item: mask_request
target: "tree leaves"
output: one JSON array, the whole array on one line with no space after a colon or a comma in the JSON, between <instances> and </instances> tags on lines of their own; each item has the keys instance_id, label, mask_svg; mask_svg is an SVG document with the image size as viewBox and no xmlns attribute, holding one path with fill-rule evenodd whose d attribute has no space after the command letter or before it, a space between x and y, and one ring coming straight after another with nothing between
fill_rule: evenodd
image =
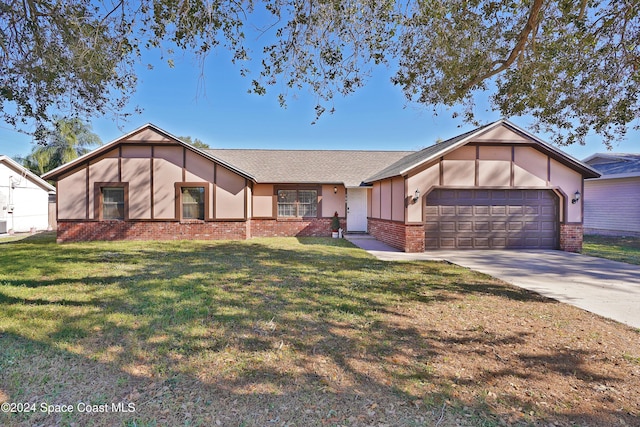
<instances>
[{"instance_id":1,"label":"tree leaves","mask_svg":"<svg viewBox=\"0 0 640 427\"><path fill-rule=\"evenodd\" d=\"M612 2L531 0L523 2L511 0L390 0L372 1L350 0L242 0L230 2L208 2L188 0L123 0L107 8L89 0L46 1L42 0L0 0L0 118L17 127L36 122L36 134L54 113L89 116L110 113L121 115L137 83L133 65L140 60L141 48L162 49L169 65L173 65L173 49L192 52L201 60L216 48L228 49L242 76L255 72L248 82L248 91L262 96L269 90L278 91L278 103L284 107L292 91L309 90L317 97L316 119L327 109L325 104L338 94L349 95L365 84L373 68L382 64L394 68L392 83L400 87L409 101L429 106L462 107L464 120L476 122L476 97L491 89L491 107L507 117L528 114L536 118L535 130L551 131L557 144L584 143L587 133L600 133L606 146L624 137L630 125L636 129L640 112L637 87L640 82L640 3L630 0Z\"/></svg>"},{"instance_id":2,"label":"tree leaves","mask_svg":"<svg viewBox=\"0 0 640 427\"><path fill-rule=\"evenodd\" d=\"M27 168L36 174L41 175L79 157L89 152L91 147L103 144L98 135L93 133L90 126L78 119L72 119L56 118L51 129L43 129L43 134L41 138L42 144L34 147L29 155L24 158L18 160Z\"/></svg>"}]
</instances>

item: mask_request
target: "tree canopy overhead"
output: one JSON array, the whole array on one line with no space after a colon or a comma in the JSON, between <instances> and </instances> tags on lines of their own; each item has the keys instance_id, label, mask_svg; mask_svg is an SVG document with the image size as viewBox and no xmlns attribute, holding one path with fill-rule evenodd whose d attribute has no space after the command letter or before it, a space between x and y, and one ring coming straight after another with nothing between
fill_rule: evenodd
<instances>
[{"instance_id":1,"label":"tree canopy overhead","mask_svg":"<svg viewBox=\"0 0 640 427\"><path fill-rule=\"evenodd\" d=\"M376 0L246 0L211 2L192 0L0 0L0 94L2 119L19 128L34 122L45 128L55 114L86 115L121 113L136 85L135 65L145 48L160 48L170 64L173 49L191 51L201 60L216 47L229 48L241 74L250 76L250 91L260 94L274 90L284 106L292 90L309 89L318 97L317 115L321 115L335 94L348 94L365 84L371 69L384 63L393 70L392 83L400 87L409 101L426 105L460 108L463 120L475 122L475 97L488 91L492 108L506 117L531 114L536 120L536 129L553 133L556 144L583 143L588 132L600 133L606 146L624 137L630 127L637 128L640 115L638 92L640 81L640 3L634 0L521 0Z\"/></svg>"}]
</instances>

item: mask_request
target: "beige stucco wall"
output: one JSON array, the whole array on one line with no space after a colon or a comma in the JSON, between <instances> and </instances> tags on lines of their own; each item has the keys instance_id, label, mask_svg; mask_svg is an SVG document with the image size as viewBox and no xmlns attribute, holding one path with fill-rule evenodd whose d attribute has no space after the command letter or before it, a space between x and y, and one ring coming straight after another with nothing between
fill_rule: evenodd
<instances>
[{"instance_id":1,"label":"beige stucco wall","mask_svg":"<svg viewBox=\"0 0 640 427\"><path fill-rule=\"evenodd\" d=\"M263 217L271 218L275 215L273 206L274 204L274 186L271 184L255 184L253 188L252 208L253 216L254 217L258 218Z\"/></svg>"},{"instance_id":2,"label":"beige stucco wall","mask_svg":"<svg viewBox=\"0 0 640 427\"><path fill-rule=\"evenodd\" d=\"M160 142L173 143L173 140L165 136L158 133L151 129L145 129L133 135L130 135L127 139L128 141L151 142Z\"/></svg>"},{"instance_id":3,"label":"beige stucco wall","mask_svg":"<svg viewBox=\"0 0 640 427\"><path fill-rule=\"evenodd\" d=\"M125 145L121 147L122 155L122 159L121 163L122 171L122 182L128 182L130 187L129 198L129 219L151 219L151 156L152 150L150 146L129 146ZM135 192L130 190L135 188Z\"/></svg>"},{"instance_id":4,"label":"beige stucco wall","mask_svg":"<svg viewBox=\"0 0 640 427\"><path fill-rule=\"evenodd\" d=\"M528 186L543 187L547 185L548 165L549 160L548 156L531 147L516 147L514 149L514 186Z\"/></svg>"},{"instance_id":5,"label":"beige stucco wall","mask_svg":"<svg viewBox=\"0 0 640 427\"><path fill-rule=\"evenodd\" d=\"M440 179L440 167L439 163L435 163L407 178L407 187L409 192L415 193L416 188L420 191L421 196L420 200L415 203L411 202L407 204L407 222L412 223L418 223L423 221L422 206L424 204L423 197L425 197L433 186L439 185Z\"/></svg>"},{"instance_id":6,"label":"beige stucco wall","mask_svg":"<svg viewBox=\"0 0 640 427\"><path fill-rule=\"evenodd\" d=\"M381 182L380 195L380 218L391 220L392 187L391 182L392 184L392 179L388 179Z\"/></svg>"},{"instance_id":7,"label":"beige stucco wall","mask_svg":"<svg viewBox=\"0 0 640 427\"><path fill-rule=\"evenodd\" d=\"M511 178L510 162L499 160L495 161L491 160L483 160L478 162L478 186L510 186Z\"/></svg>"},{"instance_id":8,"label":"beige stucco wall","mask_svg":"<svg viewBox=\"0 0 640 427\"><path fill-rule=\"evenodd\" d=\"M498 146L478 146L478 186L509 186L511 178L511 163L512 153L511 146L502 147Z\"/></svg>"},{"instance_id":9,"label":"beige stucco wall","mask_svg":"<svg viewBox=\"0 0 640 427\"><path fill-rule=\"evenodd\" d=\"M555 189L557 194L562 195L560 205L560 220L564 222L582 222L581 203L571 204L571 199L576 190L581 190L582 180L581 174L553 159L546 154L531 146L522 145L521 141L526 141L522 136L505 128L499 128L471 141L465 146L448 154L442 159L435 159L431 165L424 165L408 174L406 188L407 196L412 195L418 188L422 199L416 203L408 202L406 208L406 222L411 223L419 223L423 221L424 198L434 186L446 186L466 188L478 187L509 188L544 188ZM375 218L385 218L385 212L378 212L376 205L376 195L382 193L384 207L384 181L373 184L371 216ZM405 202L393 199L396 204Z\"/></svg>"},{"instance_id":10,"label":"beige stucco wall","mask_svg":"<svg viewBox=\"0 0 640 427\"><path fill-rule=\"evenodd\" d=\"M381 185L379 181L373 184L371 195L371 212L370 216L374 218L380 218L380 211Z\"/></svg>"},{"instance_id":11,"label":"beige stucco wall","mask_svg":"<svg viewBox=\"0 0 640 427\"><path fill-rule=\"evenodd\" d=\"M125 145L121 146L122 158L143 158L150 159L152 150L151 146ZM118 157L118 151L117 149L110 152L115 155L113 157Z\"/></svg>"},{"instance_id":12,"label":"beige stucco wall","mask_svg":"<svg viewBox=\"0 0 640 427\"><path fill-rule=\"evenodd\" d=\"M86 177L87 169L84 167L60 179L57 183L58 205L58 219L86 219Z\"/></svg>"},{"instance_id":13,"label":"beige stucco wall","mask_svg":"<svg viewBox=\"0 0 640 427\"><path fill-rule=\"evenodd\" d=\"M94 219L94 190L95 188L94 183L99 182L118 182L119 178L119 169L118 150L112 150L111 152L95 161L91 162L89 169L89 190L88 194L89 204L89 218ZM116 158L112 157L115 152Z\"/></svg>"},{"instance_id":14,"label":"beige stucco wall","mask_svg":"<svg viewBox=\"0 0 640 427\"><path fill-rule=\"evenodd\" d=\"M213 161L176 144L169 144L164 136L154 133L143 132L131 139L158 142L159 145L139 145L129 140L93 161L89 164L89 191L86 193L86 169L81 169L60 180L58 185L62 188L59 206L59 219L86 219L86 199L89 204L89 219L95 219L95 205L94 194L97 182L128 182L129 219L176 219L176 183L187 182L205 183L209 193L208 219L245 219L245 205L249 202L245 190L248 184L245 178L222 166L216 166Z\"/></svg>"},{"instance_id":15,"label":"beige stucco wall","mask_svg":"<svg viewBox=\"0 0 640 427\"><path fill-rule=\"evenodd\" d=\"M154 202L154 219L172 219L176 217L175 206L175 182L183 182L182 175L182 170L183 154L182 147L176 146L170 146L166 147L154 147L154 158L153 162L154 176L153 188ZM134 190L130 188L130 193Z\"/></svg>"},{"instance_id":16,"label":"beige stucco wall","mask_svg":"<svg viewBox=\"0 0 640 427\"><path fill-rule=\"evenodd\" d=\"M151 219L151 163L149 159L141 158L122 158L122 182L129 182L129 219Z\"/></svg>"},{"instance_id":17,"label":"beige stucco wall","mask_svg":"<svg viewBox=\"0 0 640 427\"><path fill-rule=\"evenodd\" d=\"M583 192L582 183L582 176L578 173L570 169L553 159L551 159L550 168L551 184L560 188L560 189L566 196L569 202L565 204L566 208L566 213L565 222L582 222L582 203L571 204L572 195L577 191Z\"/></svg>"},{"instance_id":18,"label":"beige stucco wall","mask_svg":"<svg viewBox=\"0 0 640 427\"><path fill-rule=\"evenodd\" d=\"M476 146L463 146L452 152L444 156L444 160L476 160Z\"/></svg>"},{"instance_id":19,"label":"beige stucco wall","mask_svg":"<svg viewBox=\"0 0 640 427\"><path fill-rule=\"evenodd\" d=\"M336 211L340 217L344 217L346 213L345 208L345 200L346 190L344 186L340 185L322 185L322 211L321 216L326 217L332 217ZM338 190L334 195L334 186Z\"/></svg>"},{"instance_id":20,"label":"beige stucco wall","mask_svg":"<svg viewBox=\"0 0 640 427\"><path fill-rule=\"evenodd\" d=\"M190 151L186 151L186 162L185 166L186 170L186 177L185 181L190 182L214 182L214 162L196 153Z\"/></svg>"},{"instance_id":21,"label":"beige stucco wall","mask_svg":"<svg viewBox=\"0 0 640 427\"><path fill-rule=\"evenodd\" d=\"M214 203L217 219L241 219L245 217L245 195L244 190L247 183L244 178L229 170L224 167L218 166L216 173L216 198Z\"/></svg>"},{"instance_id":22,"label":"beige stucco wall","mask_svg":"<svg viewBox=\"0 0 640 427\"><path fill-rule=\"evenodd\" d=\"M392 179L392 202L391 200L392 215L391 216L393 221L404 221L405 209L405 182L404 178L400 177L396 177Z\"/></svg>"},{"instance_id":23,"label":"beige stucco wall","mask_svg":"<svg viewBox=\"0 0 640 427\"><path fill-rule=\"evenodd\" d=\"M443 160L443 185L464 187L474 186L475 182L475 160Z\"/></svg>"},{"instance_id":24,"label":"beige stucco wall","mask_svg":"<svg viewBox=\"0 0 640 427\"><path fill-rule=\"evenodd\" d=\"M525 142L528 140L522 135L516 133L504 126L499 126L482 134L478 136L473 139L475 141L484 141L482 142L491 141L516 142Z\"/></svg>"}]
</instances>

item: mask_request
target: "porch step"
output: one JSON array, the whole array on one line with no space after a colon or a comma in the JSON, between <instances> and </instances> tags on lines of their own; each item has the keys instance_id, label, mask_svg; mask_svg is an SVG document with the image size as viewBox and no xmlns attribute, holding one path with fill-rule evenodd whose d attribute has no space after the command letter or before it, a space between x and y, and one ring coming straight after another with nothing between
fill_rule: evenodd
<instances>
[{"instance_id":1,"label":"porch step","mask_svg":"<svg viewBox=\"0 0 640 427\"><path fill-rule=\"evenodd\" d=\"M344 236L345 239L350 240L354 239L359 240L374 240L376 239L372 236L364 232L352 232L350 233L346 233Z\"/></svg>"}]
</instances>

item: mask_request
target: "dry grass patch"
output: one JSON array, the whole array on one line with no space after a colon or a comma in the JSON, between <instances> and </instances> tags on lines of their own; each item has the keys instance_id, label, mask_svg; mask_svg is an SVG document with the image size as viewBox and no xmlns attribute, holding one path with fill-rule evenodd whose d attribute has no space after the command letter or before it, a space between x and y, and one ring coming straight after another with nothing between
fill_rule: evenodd
<instances>
[{"instance_id":1,"label":"dry grass patch","mask_svg":"<svg viewBox=\"0 0 640 427\"><path fill-rule=\"evenodd\" d=\"M0 401L38 404L36 412L0 414L0 425L94 425L99 426L222 425L227 426L430 425L637 425L640 397L640 332L446 263L389 263L376 260L346 242L327 239L258 239L246 242L128 242L55 245L51 237L0 244ZM97 408L114 403L133 404L136 412L79 413L78 402ZM75 412L47 414L40 411L40 403L74 405Z\"/></svg>"}]
</instances>

